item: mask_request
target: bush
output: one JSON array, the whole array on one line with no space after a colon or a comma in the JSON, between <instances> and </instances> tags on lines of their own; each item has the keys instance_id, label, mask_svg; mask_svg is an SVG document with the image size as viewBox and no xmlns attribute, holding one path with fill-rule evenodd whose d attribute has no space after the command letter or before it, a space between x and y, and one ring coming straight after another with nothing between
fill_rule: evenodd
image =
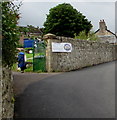
<instances>
[{"instance_id":1,"label":"bush","mask_svg":"<svg viewBox=\"0 0 117 120\"><path fill-rule=\"evenodd\" d=\"M17 5L16 6L13 2L9 1L9 2L2 1L1 5L2 11L2 54L3 52L2 56L2 60L3 66L7 66L10 67L12 66L15 61L16 63L16 52L17 52L16 48L18 44L20 33L17 31L19 31L19 27L17 25L19 18L19 8L21 4Z\"/></svg>"},{"instance_id":2,"label":"bush","mask_svg":"<svg viewBox=\"0 0 117 120\"><path fill-rule=\"evenodd\" d=\"M75 39L87 40L94 41L99 41L99 37L92 31L88 32L87 34L86 31L81 31L78 36L75 34Z\"/></svg>"}]
</instances>

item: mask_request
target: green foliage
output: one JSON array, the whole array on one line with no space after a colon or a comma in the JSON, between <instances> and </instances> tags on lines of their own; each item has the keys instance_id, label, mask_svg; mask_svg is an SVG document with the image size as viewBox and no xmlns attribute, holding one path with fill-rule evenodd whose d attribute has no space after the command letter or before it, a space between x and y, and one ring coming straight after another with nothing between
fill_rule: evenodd
<instances>
[{"instance_id":1,"label":"green foliage","mask_svg":"<svg viewBox=\"0 0 117 120\"><path fill-rule=\"evenodd\" d=\"M98 41L99 39L97 35L92 31L88 32L87 34L86 31L81 31L78 36L75 34L75 39L88 40L92 41L90 40L94 41Z\"/></svg>"},{"instance_id":2,"label":"green foliage","mask_svg":"<svg viewBox=\"0 0 117 120\"><path fill-rule=\"evenodd\" d=\"M25 34L29 32L29 29L27 27L19 26L19 31L25 33L23 34L27 35Z\"/></svg>"},{"instance_id":3,"label":"green foliage","mask_svg":"<svg viewBox=\"0 0 117 120\"><path fill-rule=\"evenodd\" d=\"M26 67L25 72L33 72L33 64L29 64L31 65L27 65L27 69ZM17 63L14 63L12 67L12 70L15 71L20 71L22 70L18 70L17 67Z\"/></svg>"},{"instance_id":4,"label":"green foliage","mask_svg":"<svg viewBox=\"0 0 117 120\"><path fill-rule=\"evenodd\" d=\"M11 99L11 103L14 104L15 100L15 98L13 96Z\"/></svg>"},{"instance_id":5,"label":"green foliage","mask_svg":"<svg viewBox=\"0 0 117 120\"><path fill-rule=\"evenodd\" d=\"M17 46L17 48L23 48L24 46L23 45L18 43Z\"/></svg>"},{"instance_id":6,"label":"green foliage","mask_svg":"<svg viewBox=\"0 0 117 120\"><path fill-rule=\"evenodd\" d=\"M15 71L17 71L17 65L18 67L17 63L14 63L12 66L12 70Z\"/></svg>"},{"instance_id":7,"label":"green foliage","mask_svg":"<svg viewBox=\"0 0 117 120\"><path fill-rule=\"evenodd\" d=\"M88 33L88 40L99 41L99 37L95 34L96 33L92 31Z\"/></svg>"},{"instance_id":8,"label":"green foliage","mask_svg":"<svg viewBox=\"0 0 117 120\"><path fill-rule=\"evenodd\" d=\"M33 57L33 53L28 54L30 53L28 53L24 53L26 54L26 58L32 58Z\"/></svg>"},{"instance_id":9,"label":"green foliage","mask_svg":"<svg viewBox=\"0 0 117 120\"><path fill-rule=\"evenodd\" d=\"M26 68L28 69L25 69L25 72L33 72L33 65L31 65Z\"/></svg>"},{"instance_id":10,"label":"green foliage","mask_svg":"<svg viewBox=\"0 0 117 120\"><path fill-rule=\"evenodd\" d=\"M73 35L75 35L75 39L87 40L88 38L88 36L87 36L85 31L81 31L77 37L76 33Z\"/></svg>"},{"instance_id":11,"label":"green foliage","mask_svg":"<svg viewBox=\"0 0 117 120\"><path fill-rule=\"evenodd\" d=\"M49 16L48 14L45 22L44 25L45 29L44 27L44 33L52 33L56 35L64 36L69 37L74 37L74 33L76 33L76 35L78 35L80 31L86 30L84 31L89 32L92 27L91 22L88 21L84 15L81 15L83 14L79 12L75 9L69 4L65 3L61 4L59 4L59 5L55 7L50 9L49 12Z\"/></svg>"},{"instance_id":12,"label":"green foliage","mask_svg":"<svg viewBox=\"0 0 117 120\"><path fill-rule=\"evenodd\" d=\"M17 53L16 49L18 42L19 38L19 34L20 35L18 31L19 31L17 24L18 23L19 15L19 9L20 5L16 5L12 2L11 1L7 2L2 1L4 2L1 3L2 13L2 53L3 57L2 55L3 60L2 61L4 66L8 66L11 67L16 60L16 51Z\"/></svg>"},{"instance_id":13,"label":"green foliage","mask_svg":"<svg viewBox=\"0 0 117 120\"><path fill-rule=\"evenodd\" d=\"M25 34L30 33L40 33L42 36L43 32L42 34L42 28L37 27L39 26L36 27L31 25L26 25L28 26L23 27L25 26L19 26L19 31L25 33Z\"/></svg>"}]
</instances>

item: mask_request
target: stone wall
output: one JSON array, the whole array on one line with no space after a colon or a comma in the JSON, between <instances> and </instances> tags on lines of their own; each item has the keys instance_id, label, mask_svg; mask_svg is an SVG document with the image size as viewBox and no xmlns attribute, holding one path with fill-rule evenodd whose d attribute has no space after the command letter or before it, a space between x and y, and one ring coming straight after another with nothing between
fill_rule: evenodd
<instances>
[{"instance_id":1,"label":"stone wall","mask_svg":"<svg viewBox=\"0 0 117 120\"><path fill-rule=\"evenodd\" d=\"M2 119L2 68L0 64L0 120Z\"/></svg>"},{"instance_id":2,"label":"stone wall","mask_svg":"<svg viewBox=\"0 0 117 120\"><path fill-rule=\"evenodd\" d=\"M7 68L2 68L2 86L1 84L2 88L2 118L13 118L14 112L14 104L13 89L13 80L11 70Z\"/></svg>"},{"instance_id":3,"label":"stone wall","mask_svg":"<svg viewBox=\"0 0 117 120\"><path fill-rule=\"evenodd\" d=\"M80 68L81 68L98 64L115 60L115 53L117 50L115 49L115 45L107 43L94 42L85 40L78 40L71 38L64 37L60 37L50 34L48 34L44 36L44 40L45 38L47 41L46 61L46 67L48 72L59 71L67 71L76 70ZM67 53L65 52L52 52L52 42L61 43L71 43L72 45L72 52Z\"/></svg>"},{"instance_id":4,"label":"stone wall","mask_svg":"<svg viewBox=\"0 0 117 120\"><path fill-rule=\"evenodd\" d=\"M100 40L100 42L105 43L117 43L117 37L116 39L115 35L101 35L103 36L98 36Z\"/></svg>"}]
</instances>

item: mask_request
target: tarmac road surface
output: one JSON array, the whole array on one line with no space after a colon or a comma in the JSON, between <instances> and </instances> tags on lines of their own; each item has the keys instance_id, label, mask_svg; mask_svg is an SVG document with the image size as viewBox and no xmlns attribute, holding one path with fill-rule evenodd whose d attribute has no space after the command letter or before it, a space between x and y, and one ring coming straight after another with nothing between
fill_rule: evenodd
<instances>
[{"instance_id":1,"label":"tarmac road surface","mask_svg":"<svg viewBox=\"0 0 117 120\"><path fill-rule=\"evenodd\" d=\"M49 75L41 80L40 79L41 74L37 73L38 74L31 74L29 75L33 77L28 77L28 80L33 79L37 79L36 81L31 83L27 85L23 91L19 94L18 94L15 105L16 118L114 118L115 116L115 62L109 62L111 63L107 63L87 68L81 69L81 70L63 73L51 75ZM28 74L26 73L22 74L14 73L14 79L16 87L17 85L17 80L22 77L19 77L23 75L24 75L23 79L27 79L26 78Z\"/></svg>"}]
</instances>

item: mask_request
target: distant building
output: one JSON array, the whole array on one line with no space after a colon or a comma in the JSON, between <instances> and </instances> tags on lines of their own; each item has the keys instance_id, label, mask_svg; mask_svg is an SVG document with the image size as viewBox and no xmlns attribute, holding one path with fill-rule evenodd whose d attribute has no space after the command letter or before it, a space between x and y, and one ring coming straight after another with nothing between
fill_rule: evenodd
<instances>
[{"instance_id":1,"label":"distant building","mask_svg":"<svg viewBox=\"0 0 117 120\"><path fill-rule=\"evenodd\" d=\"M22 33L19 40L19 44L22 45L24 44L24 38L25 38L23 33Z\"/></svg>"},{"instance_id":2,"label":"distant building","mask_svg":"<svg viewBox=\"0 0 117 120\"><path fill-rule=\"evenodd\" d=\"M100 39L101 42L116 43L117 39L117 38L116 34L115 34L109 30L107 28L106 24L104 20L100 20L99 24L99 28L95 33Z\"/></svg>"},{"instance_id":3,"label":"distant building","mask_svg":"<svg viewBox=\"0 0 117 120\"><path fill-rule=\"evenodd\" d=\"M20 39L19 38L19 43L20 45L24 45L24 40L25 38L32 39L36 39L40 41L41 41L43 33L41 29L37 28L36 27L33 32L33 28L31 31L25 32L22 30L25 28L26 30L27 27L21 27L20 25L21 32L20 30L21 34Z\"/></svg>"}]
</instances>

